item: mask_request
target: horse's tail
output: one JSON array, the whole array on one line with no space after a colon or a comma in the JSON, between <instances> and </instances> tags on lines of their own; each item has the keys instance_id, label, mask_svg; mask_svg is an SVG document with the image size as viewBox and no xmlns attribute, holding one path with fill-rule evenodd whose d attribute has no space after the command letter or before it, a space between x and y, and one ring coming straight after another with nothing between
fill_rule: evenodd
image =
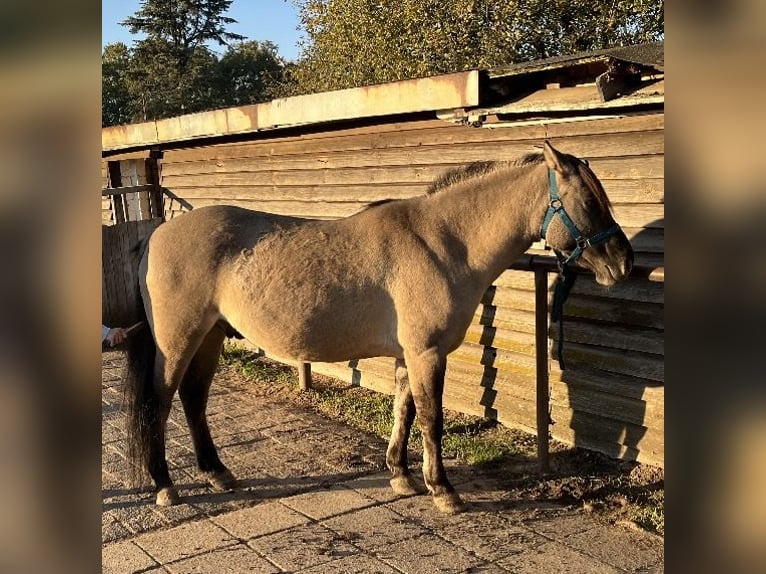
<instances>
[{"instance_id":1,"label":"horse's tail","mask_svg":"<svg viewBox=\"0 0 766 574\"><path fill-rule=\"evenodd\" d=\"M147 474L150 447L154 424L159 414L159 408L153 385L154 366L156 354L156 347L140 292L139 281L134 286L138 293L138 320L144 322L145 326L134 333L127 339L127 361L123 389L123 404L126 416L126 433L127 437L126 452L128 464L128 479L132 485L139 486L143 484ZM146 248L147 238L134 248L138 253L137 261L141 261Z\"/></svg>"}]
</instances>

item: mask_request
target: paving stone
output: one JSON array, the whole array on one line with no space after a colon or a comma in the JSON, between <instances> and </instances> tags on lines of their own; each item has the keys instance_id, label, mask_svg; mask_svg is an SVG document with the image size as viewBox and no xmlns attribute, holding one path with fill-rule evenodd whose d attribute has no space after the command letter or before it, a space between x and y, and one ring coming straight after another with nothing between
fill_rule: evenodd
<instances>
[{"instance_id":1,"label":"paving stone","mask_svg":"<svg viewBox=\"0 0 766 574\"><path fill-rule=\"evenodd\" d=\"M599 526L586 532L572 535L560 541L567 546L584 552L618 568L631 571L656 565L664 561L664 548L653 535L612 526Z\"/></svg>"},{"instance_id":2,"label":"paving stone","mask_svg":"<svg viewBox=\"0 0 766 574\"><path fill-rule=\"evenodd\" d=\"M102 548L102 574L131 574L134 572L140 572L152 567L158 566L157 562L143 550L131 541L124 541L108 545Z\"/></svg>"},{"instance_id":3,"label":"paving stone","mask_svg":"<svg viewBox=\"0 0 766 574\"><path fill-rule=\"evenodd\" d=\"M375 502L352 490L341 486L326 490L311 492L287 498L282 501L287 506L315 520L320 520L352 510L372 506Z\"/></svg>"},{"instance_id":4,"label":"paving stone","mask_svg":"<svg viewBox=\"0 0 766 574\"><path fill-rule=\"evenodd\" d=\"M113 514L102 514L102 543L114 542L121 539L129 537L132 533L124 527L114 516Z\"/></svg>"},{"instance_id":5,"label":"paving stone","mask_svg":"<svg viewBox=\"0 0 766 574\"><path fill-rule=\"evenodd\" d=\"M380 502L390 502L401 498L395 494L390 486L391 473L388 471L378 473L360 477L344 483L345 486L354 490L360 494L370 499Z\"/></svg>"},{"instance_id":6,"label":"paving stone","mask_svg":"<svg viewBox=\"0 0 766 574\"><path fill-rule=\"evenodd\" d=\"M352 512L326 520L322 524L337 533L353 541L355 545L366 550L373 550L396 542L425 534L426 530L414 522L405 518L383 507L373 507Z\"/></svg>"},{"instance_id":7,"label":"paving stone","mask_svg":"<svg viewBox=\"0 0 766 574\"><path fill-rule=\"evenodd\" d=\"M236 540L225 531L208 520L202 520L142 535L136 538L135 542L151 556L162 564L200 554L204 552L234 544Z\"/></svg>"},{"instance_id":8,"label":"paving stone","mask_svg":"<svg viewBox=\"0 0 766 574\"><path fill-rule=\"evenodd\" d=\"M406 574L462 573L470 568L481 566L484 562L471 553L455 546L448 542L432 534L425 534L389 545L375 550L376 557Z\"/></svg>"},{"instance_id":9,"label":"paving stone","mask_svg":"<svg viewBox=\"0 0 766 574\"><path fill-rule=\"evenodd\" d=\"M357 556L351 556L299 571L297 574L399 574L394 569L373 557L359 555Z\"/></svg>"},{"instance_id":10,"label":"paving stone","mask_svg":"<svg viewBox=\"0 0 766 574\"><path fill-rule=\"evenodd\" d=\"M212 520L236 538L244 540L275 533L292 527L308 523L309 519L278 502L269 502L215 517Z\"/></svg>"},{"instance_id":11,"label":"paving stone","mask_svg":"<svg viewBox=\"0 0 766 574\"><path fill-rule=\"evenodd\" d=\"M580 511L575 511L574 515L571 511L564 512L563 507L551 516L550 512L545 514L543 517L524 520L523 525L529 529L537 533L552 539L561 540L571 535L589 531L598 526L597 522Z\"/></svg>"},{"instance_id":12,"label":"paving stone","mask_svg":"<svg viewBox=\"0 0 766 574\"><path fill-rule=\"evenodd\" d=\"M239 574L244 573L267 574L277 573L281 571L246 545L239 545L222 548L166 565L167 570L173 574Z\"/></svg>"},{"instance_id":13,"label":"paving stone","mask_svg":"<svg viewBox=\"0 0 766 574\"><path fill-rule=\"evenodd\" d=\"M311 523L306 525L295 527L287 531L250 540L247 544L260 554L286 571L296 571L360 553L360 551L347 540L339 535L316 523Z\"/></svg>"},{"instance_id":14,"label":"paving stone","mask_svg":"<svg viewBox=\"0 0 766 574\"><path fill-rule=\"evenodd\" d=\"M521 526L515 521L501 513L483 512L475 514L464 514L459 521L441 527L436 531L439 536L462 548L472 552L484 560L495 561L548 542L548 539Z\"/></svg>"},{"instance_id":15,"label":"paving stone","mask_svg":"<svg viewBox=\"0 0 766 574\"><path fill-rule=\"evenodd\" d=\"M552 573L561 574L618 574L620 570L571 549L558 542L552 541L537 547L509 557L499 561L498 564L514 574L548 574Z\"/></svg>"}]
</instances>

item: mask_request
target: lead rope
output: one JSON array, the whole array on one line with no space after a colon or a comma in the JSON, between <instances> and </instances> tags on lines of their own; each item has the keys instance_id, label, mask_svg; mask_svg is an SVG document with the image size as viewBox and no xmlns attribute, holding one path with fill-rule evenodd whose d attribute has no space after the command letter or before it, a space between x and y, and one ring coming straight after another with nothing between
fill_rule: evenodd
<instances>
[{"instance_id":1,"label":"lead rope","mask_svg":"<svg viewBox=\"0 0 766 574\"><path fill-rule=\"evenodd\" d=\"M565 369L563 352L564 340L564 316L563 307L575 282L577 275L565 264L560 263L559 270L558 281L555 288L551 312L551 322L558 322L559 328L559 332L557 350L559 365L561 370Z\"/></svg>"}]
</instances>

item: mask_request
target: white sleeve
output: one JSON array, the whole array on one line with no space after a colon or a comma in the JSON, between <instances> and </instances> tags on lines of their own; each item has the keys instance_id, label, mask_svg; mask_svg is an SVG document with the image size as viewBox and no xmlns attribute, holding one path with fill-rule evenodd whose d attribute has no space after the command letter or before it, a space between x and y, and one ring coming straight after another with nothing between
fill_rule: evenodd
<instances>
[{"instance_id":1,"label":"white sleeve","mask_svg":"<svg viewBox=\"0 0 766 574\"><path fill-rule=\"evenodd\" d=\"M110 328L102 324L102 343L104 342L110 330Z\"/></svg>"}]
</instances>

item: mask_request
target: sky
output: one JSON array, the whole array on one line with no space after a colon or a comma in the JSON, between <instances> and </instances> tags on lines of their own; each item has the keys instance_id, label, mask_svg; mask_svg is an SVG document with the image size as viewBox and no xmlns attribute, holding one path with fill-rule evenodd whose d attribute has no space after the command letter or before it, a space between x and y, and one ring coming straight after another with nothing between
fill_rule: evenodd
<instances>
[{"instance_id":1,"label":"sky","mask_svg":"<svg viewBox=\"0 0 766 574\"><path fill-rule=\"evenodd\" d=\"M297 45L299 38L297 11L290 0L234 0L226 15L235 19L237 23L229 26L226 30L245 36L247 40L271 41L277 45L279 54L287 60L296 60L300 51ZM102 48L105 44L121 41L130 46L134 40L141 39L140 35L131 35L127 27L121 26L119 22L134 14L139 8L140 4L139 0L102 0ZM210 47L220 55L226 48L215 44Z\"/></svg>"}]
</instances>

